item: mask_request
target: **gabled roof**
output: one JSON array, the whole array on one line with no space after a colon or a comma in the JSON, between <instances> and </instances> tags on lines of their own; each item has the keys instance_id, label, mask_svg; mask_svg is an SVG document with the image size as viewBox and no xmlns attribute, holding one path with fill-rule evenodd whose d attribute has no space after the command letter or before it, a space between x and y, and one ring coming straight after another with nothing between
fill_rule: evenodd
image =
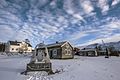
<instances>
[{"instance_id":1,"label":"gabled roof","mask_svg":"<svg viewBox=\"0 0 120 80\"><path fill-rule=\"evenodd\" d=\"M96 51L96 49L87 49L83 50L79 50L85 52L92 51Z\"/></svg>"},{"instance_id":2,"label":"gabled roof","mask_svg":"<svg viewBox=\"0 0 120 80\"><path fill-rule=\"evenodd\" d=\"M27 43L28 45L28 47L32 47L33 46L29 43Z\"/></svg>"},{"instance_id":3,"label":"gabled roof","mask_svg":"<svg viewBox=\"0 0 120 80\"><path fill-rule=\"evenodd\" d=\"M22 43L23 42L15 41L7 41L11 44L9 45L14 45L19 46L21 42ZM28 47L32 47L33 46L29 43L27 43L28 45Z\"/></svg>"},{"instance_id":4,"label":"gabled roof","mask_svg":"<svg viewBox=\"0 0 120 80\"><path fill-rule=\"evenodd\" d=\"M52 47L61 46L68 41L63 41L65 42L58 42L51 44L45 45L48 47Z\"/></svg>"},{"instance_id":5,"label":"gabled roof","mask_svg":"<svg viewBox=\"0 0 120 80\"><path fill-rule=\"evenodd\" d=\"M37 48L44 48L45 46L49 48L52 47L54 47L61 46L67 42L68 41L63 41L65 42L58 42L46 45L41 45Z\"/></svg>"},{"instance_id":6,"label":"gabled roof","mask_svg":"<svg viewBox=\"0 0 120 80\"><path fill-rule=\"evenodd\" d=\"M14 41L9 41L10 45L15 45L19 46L19 42L20 43L22 42Z\"/></svg>"}]
</instances>

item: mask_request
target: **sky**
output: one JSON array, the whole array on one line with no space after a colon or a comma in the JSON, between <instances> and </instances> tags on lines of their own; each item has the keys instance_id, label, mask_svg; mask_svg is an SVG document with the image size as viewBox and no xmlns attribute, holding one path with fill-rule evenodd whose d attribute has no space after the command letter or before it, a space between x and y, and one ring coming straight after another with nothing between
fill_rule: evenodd
<instances>
[{"instance_id":1,"label":"sky","mask_svg":"<svg viewBox=\"0 0 120 80\"><path fill-rule=\"evenodd\" d=\"M80 46L97 43L102 43L102 39L105 42L113 42L120 41L120 0L0 0L0 40L1 42L5 42L9 40L16 40L21 41L25 39L29 39L32 45L35 46L35 45L44 41L46 44L53 43L57 41L69 41L72 45L76 46Z\"/></svg>"}]
</instances>

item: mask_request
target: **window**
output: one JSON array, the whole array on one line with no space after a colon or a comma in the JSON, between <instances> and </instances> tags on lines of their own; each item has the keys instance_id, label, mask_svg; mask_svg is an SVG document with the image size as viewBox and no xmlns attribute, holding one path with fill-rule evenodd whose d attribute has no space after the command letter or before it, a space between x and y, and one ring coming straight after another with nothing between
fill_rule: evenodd
<instances>
[{"instance_id":1,"label":"window","mask_svg":"<svg viewBox=\"0 0 120 80\"><path fill-rule=\"evenodd\" d=\"M68 51L68 55L71 55L71 51L69 49Z\"/></svg>"},{"instance_id":2,"label":"window","mask_svg":"<svg viewBox=\"0 0 120 80\"><path fill-rule=\"evenodd\" d=\"M14 50L14 48L11 49Z\"/></svg>"},{"instance_id":3,"label":"window","mask_svg":"<svg viewBox=\"0 0 120 80\"><path fill-rule=\"evenodd\" d=\"M53 55L56 56L57 56L57 49L54 49L53 51Z\"/></svg>"},{"instance_id":4,"label":"window","mask_svg":"<svg viewBox=\"0 0 120 80\"><path fill-rule=\"evenodd\" d=\"M15 50L18 51L18 49Z\"/></svg>"},{"instance_id":5,"label":"window","mask_svg":"<svg viewBox=\"0 0 120 80\"><path fill-rule=\"evenodd\" d=\"M65 49L65 55L71 55L71 50L67 49Z\"/></svg>"},{"instance_id":6,"label":"window","mask_svg":"<svg viewBox=\"0 0 120 80\"><path fill-rule=\"evenodd\" d=\"M67 55L67 49L64 50L64 55Z\"/></svg>"}]
</instances>

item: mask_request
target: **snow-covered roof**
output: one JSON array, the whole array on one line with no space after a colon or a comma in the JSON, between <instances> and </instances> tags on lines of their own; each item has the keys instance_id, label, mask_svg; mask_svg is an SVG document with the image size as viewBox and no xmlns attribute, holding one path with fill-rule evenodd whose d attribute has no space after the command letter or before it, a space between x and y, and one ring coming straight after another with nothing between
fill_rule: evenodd
<instances>
[{"instance_id":1,"label":"snow-covered roof","mask_svg":"<svg viewBox=\"0 0 120 80\"><path fill-rule=\"evenodd\" d=\"M38 48L44 48L45 46L49 48L50 47L54 47L61 46L68 41L63 41L65 42L58 42L50 44L44 45L45 44L41 45L43 44L41 43Z\"/></svg>"}]
</instances>

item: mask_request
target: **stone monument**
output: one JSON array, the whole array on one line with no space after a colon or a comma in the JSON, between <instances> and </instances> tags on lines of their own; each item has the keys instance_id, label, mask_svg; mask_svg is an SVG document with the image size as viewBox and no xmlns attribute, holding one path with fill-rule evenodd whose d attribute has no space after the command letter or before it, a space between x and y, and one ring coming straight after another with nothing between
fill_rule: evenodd
<instances>
[{"instance_id":1,"label":"stone monument","mask_svg":"<svg viewBox=\"0 0 120 80\"><path fill-rule=\"evenodd\" d=\"M49 73L47 74L53 74L52 68L52 64L51 64L48 52L48 50L45 44L41 43L37 45L36 44L35 51L32 56L30 63L27 64L27 66L26 73L32 71L45 71Z\"/></svg>"}]
</instances>

